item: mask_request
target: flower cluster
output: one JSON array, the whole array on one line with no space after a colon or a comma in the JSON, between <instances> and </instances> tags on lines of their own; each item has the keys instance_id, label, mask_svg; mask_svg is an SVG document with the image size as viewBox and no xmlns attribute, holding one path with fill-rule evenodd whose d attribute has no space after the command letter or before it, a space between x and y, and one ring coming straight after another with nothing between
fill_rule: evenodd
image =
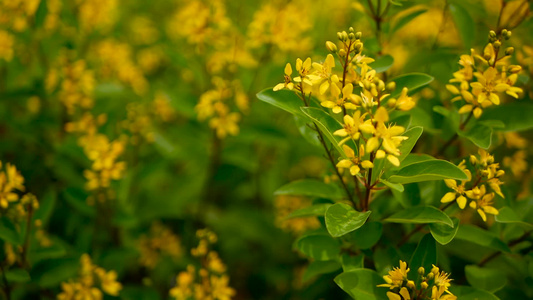
<instances>
[{"instance_id":1,"label":"flower cluster","mask_svg":"<svg viewBox=\"0 0 533 300\"><path fill-rule=\"evenodd\" d=\"M90 256L87 254L83 254L80 259L80 264L79 275L76 279L61 283L62 292L57 297L58 300L74 300L78 299L99 300L103 299L103 293L113 296L118 296L122 287L121 283L117 281L117 274L114 270L108 272L104 269L92 263Z\"/></svg>"},{"instance_id":2,"label":"flower cluster","mask_svg":"<svg viewBox=\"0 0 533 300\"><path fill-rule=\"evenodd\" d=\"M196 257L201 261L201 266L198 270L192 265L187 265L187 270L180 273L176 279L176 286L170 290L170 296L177 300L201 299L210 300L230 300L236 293L234 289L228 286L229 282L229 278L226 272L226 267L215 251L209 249L212 244L216 243L217 237L214 233L206 229L198 230L196 234L200 241L198 247L191 249L191 254Z\"/></svg>"},{"instance_id":3,"label":"flower cluster","mask_svg":"<svg viewBox=\"0 0 533 300\"><path fill-rule=\"evenodd\" d=\"M434 265L430 272L426 275L424 267L420 267L418 270L419 280L418 279L419 284L415 284L415 281L408 279L408 273L411 269L407 268L407 263L400 260L400 268L395 267L390 271L388 275L382 276L387 283L378 285L378 287L387 287L390 289L387 293L388 300L409 300L414 299L441 300L456 300L457 298L448 290L451 281L449 275Z\"/></svg>"},{"instance_id":4,"label":"flower cluster","mask_svg":"<svg viewBox=\"0 0 533 300\"><path fill-rule=\"evenodd\" d=\"M230 108L231 101L235 103L240 110L246 112L248 109L248 97L244 92L239 81L230 82L219 77L213 77L213 89L207 91L202 94L198 103L195 108L198 114L198 120L204 120L209 119L209 125L216 133L218 137L222 139L229 135L237 135L239 131L238 123L241 118L241 114L237 112L232 112Z\"/></svg>"},{"instance_id":5,"label":"flower cluster","mask_svg":"<svg viewBox=\"0 0 533 300\"><path fill-rule=\"evenodd\" d=\"M446 87L455 96L452 101L464 100L465 104L459 109L459 114L464 114L469 113L477 119L481 116L484 108L501 103L500 95L504 93L518 99L520 93L522 93L522 89L514 86L518 78L518 74L522 68L518 65L510 65L508 60L514 51L514 47L509 47L503 50L502 43L511 37L511 31L504 29L498 34L492 30L489 35L489 42L485 47L482 55L476 54L473 48L470 55L462 55L459 62L461 69L453 74L454 77Z\"/></svg>"},{"instance_id":6,"label":"flower cluster","mask_svg":"<svg viewBox=\"0 0 533 300\"><path fill-rule=\"evenodd\" d=\"M40 4L41 0L11 0L9 1L2 1L0 4L0 26L4 26L8 28L17 32L21 32L27 29L31 19L35 14Z\"/></svg>"},{"instance_id":7,"label":"flower cluster","mask_svg":"<svg viewBox=\"0 0 533 300\"><path fill-rule=\"evenodd\" d=\"M500 185L504 184L499 179L506 173L499 169L499 163L494 163L494 157L484 150L480 148L477 156L470 155L470 163L475 169L475 178L472 178L472 172L468 169L464 160L458 165L467 175L468 179L464 180L459 183L455 180L451 179L444 179L446 185L454 192L449 192L444 195L441 200L442 203L449 203L455 201L462 210L468 205L472 208L477 210L483 221L487 220L486 214L498 215L498 210L492 206L494 198L496 194L503 198L504 196L501 191ZM493 191L487 193L487 185Z\"/></svg>"},{"instance_id":8,"label":"flower cluster","mask_svg":"<svg viewBox=\"0 0 533 300\"><path fill-rule=\"evenodd\" d=\"M248 39L248 46L253 49L261 47L265 45L273 45L282 52L299 51L305 51L311 47L312 43L310 37L304 37L305 33L312 28L311 18L311 14L307 11L309 6L301 1L291 1L280 7L272 3L266 3L254 13L252 22L249 24L247 33Z\"/></svg>"},{"instance_id":9,"label":"flower cluster","mask_svg":"<svg viewBox=\"0 0 533 300\"><path fill-rule=\"evenodd\" d=\"M351 27L348 32L344 31L338 33L340 47L332 42L326 42L326 48L331 52L322 63L312 62L309 57L304 61L297 59L295 67L297 77L292 77L293 70L291 65L287 64L285 68L284 82L275 86L274 91L285 89L294 90L298 93L306 106L310 106L311 94L317 96L321 106L331 109L333 114L343 114L343 129L337 130L333 134L344 138L339 144L343 144L344 158L337 164L338 168L349 169L352 176L357 176L361 171L373 168L374 160L386 158L393 166L400 166L400 144L408 137L400 136L406 128L390 123L389 113L395 109L405 111L412 109L415 105L414 99L408 96L408 89L404 87L397 98L389 97L391 92L397 87L393 81L387 85L369 65L375 60L362 54L363 46L360 32L355 32ZM338 75L334 70L336 64L333 54L335 54L343 70ZM353 141L352 145L358 145L357 149L348 146L347 141Z\"/></svg>"},{"instance_id":10,"label":"flower cluster","mask_svg":"<svg viewBox=\"0 0 533 300\"><path fill-rule=\"evenodd\" d=\"M168 228L159 222L153 222L148 235L142 235L138 241L138 244L141 255L140 261L143 266L150 268L154 268L158 263L162 255L175 259L181 257L182 253L182 249L180 239Z\"/></svg>"},{"instance_id":11,"label":"flower cluster","mask_svg":"<svg viewBox=\"0 0 533 300\"><path fill-rule=\"evenodd\" d=\"M91 109L94 105L93 95L95 84L94 72L88 68L85 60L81 59L75 59L75 53L69 50L64 50L58 61L58 66L49 70L46 80L46 88L49 93L53 93L61 81L58 93L58 97L65 107L70 115L74 115L78 109L86 110Z\"/></svg>"}]
</instances>

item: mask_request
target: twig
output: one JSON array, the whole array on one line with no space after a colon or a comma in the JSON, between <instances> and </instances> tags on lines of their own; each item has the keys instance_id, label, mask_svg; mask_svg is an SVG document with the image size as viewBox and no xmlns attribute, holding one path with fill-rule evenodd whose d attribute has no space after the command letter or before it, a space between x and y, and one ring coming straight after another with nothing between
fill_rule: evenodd
<instances>
[{"instance_id":1,"label":"twig","mask_svg":"<svg viewBox=\"0 0 533 300\"><path fill-rule=\"evenodd\" d=\"M533 231L533 230L528 230L530 231L526 231L522 236L509 242L508 245L510 247L514 246L526 240ZM481 267L502 254L502 252L498 251L499 252L495 252L490 255L486 257L478 263L478 266Z\"/></svg>"}]
</instances>

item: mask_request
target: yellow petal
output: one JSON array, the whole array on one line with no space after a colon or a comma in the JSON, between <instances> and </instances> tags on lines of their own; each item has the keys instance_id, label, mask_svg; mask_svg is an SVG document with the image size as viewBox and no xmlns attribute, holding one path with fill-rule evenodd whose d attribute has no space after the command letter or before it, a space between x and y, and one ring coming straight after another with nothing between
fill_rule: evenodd
<instances>
[{"instance_id":1,"label":"yellow petal","mask_svg":"<svg viewBox=\"0 0 533 300\"><path fill-rule=\"evenodd\" d=\"M352 162L351 161L347 159L342 159L344 160L339 161L336 166L338 168L349 168L352 164Z\"/></svg>"},{"instance_id":2,"label":"yellow petal","mask_svg":"<svg viewBox=\"0 0 533 300\"><path fill-rule=\"evenodd\" d=\"M381 159L385 157L386 156L386 152L382 150L378 150L376 153L376 154L375 158L377 159Z\"/></svg>"},{"instance_id":3,"label":"yellow petal","mask_svg":"<svg viewBox=\"0 0 533 300\"><path fill-rule=\"evenodd\" d=\"M339 106L334 106L332 110L333 112L333 113L337 114L342 112L342 108Z\"/></svg>"},{"instance_id":4,"label":"yellow petal","mask_svg":"<svg viewBox=\"0 0 533 300\"><path fill-rule=\"evenodd\" d=\"M388 155L387 158L389 162L393 165L397 167L400 165L400 161L399 160L396 156L392 155Z\"/></svg>"},{"instance_id":5,"label":"yellow petal","mask_svg":"<svg viewBox=\"0 0 533 300\"><path fill-rule=\"evenodd\" d=\"M486 219L486 215L483 210L479 209L477 209L477 211L483 220L484 221L486 222L487 218Z\"/></svg>"},{"instance_id":6,"label":"yellow petal","mask_svg":"<svg viewBox=\"0 0 533 300\"><path fill-rule=\"evenodd\" d=\"M361 162L361 166L366 169L374 168L372 167L374 166L373 163L368 160L365 160Z\"/></svg>"},{"instance_id":7,"label":"yellow petal","mask_svg":"<svg viewBox=\"0 0 533 300\"><path fill-rule=\"evenodd\" d=\"M290 64L291 63L287 63L284 70L285 75L290 76L292 73L292 68Z\"/></svg>"},{"instance_id":8,"label":"yellow petal","mask_svg":"<svg viewBox=\"0 0 533 300\"><path fill-rule=\"evenodd\" d=\"M278 91L284 88L285 86L285 84L284 83L280 83L276 85L273 89L273 91Z\"/></svg>"},{"instance_id":9,"label":"yellow petal","mask_svg":"<svg viewBox=\"0 0 533 300\"><path fill-rule=\"evenodd\" d=\"M465 105L459 109L459 114L462 114L467 113L471 111L472 111L473 107L473 105L468 104L466 105Z\"/></svg>"},{"instance_id":10,"label":"yellow petal","mask_svg":"<svg viewBox=\"0 0 533 300\"><path fill-rule=\"evenodd\" d=\"M460 196L457 198L457 202L460 208L463 209L466 207L467 200L464 196Z\"/></svg>"},{"instance_id":11,"label":"yellow petal","mask_svg":"<svg viewBox=\"0 0 533 300\"><path fill-rule=\"evenodd\" d=\"M484 206L483 209L485 212L490 214L497 215L499 214L499 211L495 208L491 206Z\"/></svg>"},{"instance_id":12,"label":"yellow petal","mask_svg":"<svg viewBox=\"0 0 533 300\"><path fill-rule=\"evenodd\" d=\"M444 181L445 183L448 187L453 189L457 187L457 184L455 180L451 179L445 179Z\"/></svg>"},{"instance_id":13,"label":"yellow petal","mask_svg":"<svg viewBox=\"0 0 533 300\"><path fill-rule=\"evenodd\" d=\"M355 157L355 155L354 150L349 147L350 146L344 145L343 146L343 150L347 156L347 157L351 158Z\"/></svg>"},{"instance_id":14,"label":"yellow petal","mask_svg":"<svg viewBox=\"0 0 533 300\"><path fill-rule=\"evenodd\" d=\"M325 80L320 86L319 91L320 95L323 95L329 88L329 81Z\"/></svg>"},{"instance_id":15,"label":"yellow petal","mask_svg":"<svg viewBox=\"0 0 533 300\"><path fill-rule=\"evenodd\" d=\"M359 166L355 165L354 165L350 168L350 172L352 176L356 176L359 172L360 170Z\"/></svg>"},{"instance_id":16,"label":"yellow petal","mask_svg":"<svg viewBox=\"0 0 533 300\"><path fill-rule=\"evenodd\" d=\"M443 197L442 196L441 203L447 203L452 201L455 200L456 196L456 193L454 192L450 192L446 193Z\"/></svg>"},{"instance_id":17,"label":"yellow petal","mask_svg":"<svg viewBox=\"0 0 533 300\"><path fill-rule=\"evenodd\" d=\"M376 137L372 137L367 141L366 146L367 153L368 152L372 152L378 148L379 146L379 139Z\"/></svg>"}]
</instances>

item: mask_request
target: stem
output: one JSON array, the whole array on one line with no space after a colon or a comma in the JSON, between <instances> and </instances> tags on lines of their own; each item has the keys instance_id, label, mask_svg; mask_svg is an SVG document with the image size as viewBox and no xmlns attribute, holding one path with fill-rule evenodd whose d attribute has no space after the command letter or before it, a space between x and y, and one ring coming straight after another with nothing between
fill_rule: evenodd
<instances>
[{"instance_id":1,"label":"stem","mask_svg":"<svg viewBox=\"0 0 533 300\"><path fill-rule=\"evenodd\" d=\"M317 125L313 122L315 130L318 134L319 140L325 151L327 155L327 157L336 173L337 176L342 185L345 192L350 202L357 208L356 202L355 202L351 193L343 179L343 178L336 166L335 159L332 152L328 148L322 133L319 129ZM309 102L305 100L305 96L303 93L303 84L304 83L300 82L300 91L301 95L296 94L303 100L305 106L307 107L309 106Z\"/></svg>"},{"instance_id":2,"label":"stem","mask_svg":"<svg viewBox=\"0 0 533 300\"><path fill-rule=\"evenodd\" d=\"M526 240L533 231L533 230L528 230L530 231L526 231L522 236L509 242L508 246L511 247L516 245ZM494 253L486 257L478 263L478 266L481 267L502 254L502 252L494 252Z\"/></svg>"},{"instance_id":3,"label":"stem","mask_svg":"<svg viewBox=\"0 0 533 300\"><path fill-rule=\"evenodd\" d=\"M372 183L371 185L372 179L373 168L371 168L368 170L366 188L364 201L362 204L362 209L363 211L367 211L368 210L371 197ZM374 158L374 152L370 153L370 160L373 164Z\"/></svg>"},{"instance_id":4,"label":"stem","mask_svg":"<svg viewBox=\"0 0 533 300\"><path fill-rule=\"evenodd\" d=\"M5 270L3 265L1 263L0 266L0 270L2 273L2 279L4 284L3 291L5 295L7 300L10 300L11 298L11 288L5 274Z\"/></svg>"},{"instance_id":5,"label":"stem","mask_svg":"<svg viewBox=\"0 0 533 300\"><path fill-rule=\"evenodd\" d=\"M221 158L222 141L217 135L215 130L213 130L213 134L211 142L211 149L212 153L211 153L209 162L207 178L206 177L204 189L205 191L203 201L204 199L204 203L208 203L213 197L213 190L212 186L214 182L214 177L217 170L220 164Z\"/></svg>"},{"instance_id":6,"label":"stem","mask_svg":"<svg viewBox=\"0 0 533 300\"><path fill-rule=\"evenodd\" d=\"M31 222L33 214L33 208L32 203L28 203L28 212L26 226L26 230L25 235L24 242L21 254L21 266L24 268L28 267L27 257L27 253L29 252L30 243L29 242L30 233L31 233L32 222Z\"/></svg>"}]
</instances>

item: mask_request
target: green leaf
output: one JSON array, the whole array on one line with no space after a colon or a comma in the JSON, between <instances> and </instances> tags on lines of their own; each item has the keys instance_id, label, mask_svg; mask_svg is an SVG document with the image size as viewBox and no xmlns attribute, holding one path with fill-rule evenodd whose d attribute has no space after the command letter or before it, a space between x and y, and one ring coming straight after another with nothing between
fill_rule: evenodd
<instances>
[{"instance_id":1,"label":"green leaf","mask_svg":"<svg viewBox=\"0 0 533 300\"><path fill-rule=\"evenodd\" d=\"M499 214L495 216L495 218L496 222L503 223L510 223L517 224L519 225L530 229L533 228L533 224L528 223L521 220L521 218L517 215L515 211L509 207L504 207L499 210Z\"/></svg>"},{"instance_id":2,"label":"green leaf","mask_svg":"<svg viewBox=\"0 0 533 300\"><path fill-rule=\"evenodd\" d=\"M338 261L334 260L331 260L327 261L314 261L309 264L304 273L302 277L303 281L307 281L313 277L318 275L330 273L334 272L340 269L341 269L341 265Z\"/></svg>"},{"instance_id":3,"label":"green leaf","mask_svg":"<svg viewBox=\"0 0 533 300\"><path fill-rule=\"evenodd\" d=\"M294 91L286 90L275 91L271 88L267 88L257 94L258 99L265 102L270 104L294 115L304 116L300 109L300 107L304 105L303 101L296 95Z\"/></svg>"},{"instance_id":4,"label":"green leaf","mask_svg":"<svg viewBox=\"0 0 533 300\"><path fill-rule=\"evenodd\" d=\"M521 101L523 102L515 102L501 105L485 109L479 120L481 121L488 120L498 120L505 124L503 131L524 131L533 128L533 103Z\"/></svg>"},{"instance_id":5,"label":"green leaf","mask_svg":"<svg viewBox=\"0 0 533 300\"><path fill-rule=\"evenodd\" d=\"M368 269L360 269L342 273L335 278L335 283L353 298L359 300L387 300L386 292L387 290L383 288L378 288L377 285L386 283L375 271Z\"/></svg>"},{"instance_id":6,"label":"green leaf","mask_svg":"<svg viewBox=\"0 0 533 300\"><path fill-rule=\"evenodd\" d=\"M398 183L393 183L386 181L388 180L381 179L380 182L381 183L388 187L397 191L401 193L402 191L403 193L405 189L403 185Z\"/></svg>"},{"instance_id":7,"label":"green leaf","mask_svg":"<svg viewBox=\"0 0 533 300\"><path fill-rule=\"evenodd\" d=\"M326 227L329 233L334 237L339 237L344 235L361 227L365 223L371 212L372 211L368 211L363 213L357 211L349 205L342 203L336 203L328 208L325 214L325 219Z\"/></svg>"},{"instance_id":8,"label":"green leaf","mask_svg":"<svg viewBox=\"0 0 533 300\"><path fill-rule=\"evenodd\" d=\"M466 9L465 9L459 5L455 4L449 4L449 9L460 36L466 49L469 49L471 46L473 40L474 42L475 25L474 21Z\"/></svg>"},{"instance_id":9,"label":"green leaf","mask_svg":"<svg viewBox=\"0 0 533 300\"><path fill-rule=\"evenodd\" d=\"M452 241L455 236L457 233L459 226L459 219L452 217L452 221L454 226L451 228L448 226L443 224L437 223L433 223L429 225L430 229L430 232L434 239L439 243L443 245L445 245Z\"/></svg>"},{"instance_id":10,"label":"green leaf","mask_svg":"<svg viewBox=\"0 0 533 300\"><path fill-rule=\"evenodd\" d=\"M312 145L316 146L321 147L321 143L319 139L318 133L312 128L308 118L306 118L295 115L294 117L296 125L300 133L306 140L308 142Z\"/></svg>"},{"instance_id":11,"label":"green leaf","mask_svg":"<svg viewBox=\"0 0 533 300\"><path fill-rule=\"evenodd\" d=\"M339 242L331 237L327 235L309 235L301 238L296 242L296 248L302 253L307 256L316 260L324 261L338 259L339 254L341 249Z\"/></svg>"},{"instance_id":12,"label":"green leaf","mask_svg":"<svg viewBox=\"0 0 533 300\"><path fill-rule=\"evenodd\" d=\"M420 15L426 12L428 10L425 8L420 8L418 9L413 11L398 18L396 22L394 24L391 30L391 34L392 34L401 28L406 25L415 18Z\"/></svg>"},{"instance_id":13,"label":"green leaf","mask_svg":"<svg viewBox=\"0 0 533 300\"><path fill-rule=\"evenodd\" d=\"M316 180L312 179L302 179L287 184L281 187L274 192L274 195L296 195L314 197L330 199L341 199L345 197L342 191L336 186L331 184L327 184L321 181Z\"/></svg>"},{"instance_id":14,"label":"green leaf","mask_svg":"<svg viewBox=\"0 0 533 300\"><path fill-rule=\"evenodd\" d=\"M79 265L79 258L63 258L61 259L57 259L45 260L37 264L32 268L31 273L31 278L36 282L42 287L54 287L58 285L62 282L74 277L78 273Z\"/></svg>"},{"instance_id":15,"label":"green leaf","mask_svg":"<svg viewBox=\"0 0 533 300\"><path fill-rule=\"evenodd\" d=\"M410 153L423 132L423 128L421 127L414 127L404 132L402 135L408 137L408 139L403 141L402 142L398 149L399 149L400 153L401 153L399 157L398 157L401 163Z\"/></svg>"},{"instance_id":16,"label":"green leaf","mask_svg":"<svg viewBox=\"0 0 533 300\"><path fill-rule=\"evenodd\" d=\"M70 204L73 208L87 216L92 217L96 216L96 211L95 207L88 205L86 200L88 196L87 192L80 188L75 188L71 187L66 189L63 193L64 198L68 204Z\"/></svg>"},{"instance_id":17,"label":"green leaf","mask_svg":"<svg viewBox=\"0 0 533 300\"><path fill-rule=\"evenodd\" d=\"M419 267L424 267L428 272L437 261L437 257L436 242L430 234L426 234L421 240L412 256L410 261L408 265L411 270L418 270ZM415 271L411 276L417 276Z\"/></svg>"},{"instance_id":18,"label":"green leaf","mask_svg":"<svg viewBox=\"0 0 533 300\"><path fill-rule=\"evenodd\" d=\"M402 114L404 115L400 115L390 120L390 123L393 124L404 127L406 129L410 128L411 122L412 122L412 118L410 114Z\"/></svg>"},{"instance_id":19,"label":"green leaf","mask_svg":"<svg viewBox=\"0 0 533 300\"><path fill-rule=\"evenodd\" d=\"M39 198L39 209L35 211L34 216L35 217L32 218L42 220L43 224L47 224L49 219L52 214L53 213L57 198L57 194L55 190L51 189L50 188L40 200Z\"/></svg>"},{"instance_id":20,"label":"green leaf","mask_svg":"<svg viewBox=\"0 0 533 300\"><path fill-rule=\"evenodd\" d=\"M383 231L383 227L382 223L378 222L367 222L358 230L351 233L350 236L356 246L360 249L369 249L375 245L380 239L382 235Z\"/></svg>"},{"instance_id":21,"label":"green leaf","mask_svg":"<svg viewBox=\"0 0 533 300\"><path fill-rule=\"evenodd\" d=\"M419 89L424 86L428 85L434 79L432 76L422 73L409 73L393 78L395 79L389 80L396 83L396 88L389 97L393 98L397 98L401 93L403 87L407 87L409 90L409 94Z\"/></svg>"},{"instance_id":22,"label":"green leaf","mask_svg":"<svg viewBox=\"0 0 533 300\"><path fill-rule=\"evenodd\" d=\"M458 135L464 137L468 139L477 146L484 149L488 149L492 142L492 136L493 130L489 127L478 123L471 127L466 129L465 131L459 130L457 131Z\"/></svg>"},{"instance_id":23,"label":"green leaf","mask_svg":"<svg viewBox=\"0 0 533 300\"><path fill-rule=\"evenodd\" d=\"M321 109L309 107L301 107L301 111L308 117L316 124L323 134L332 144L343 158L347 157L339 144L342 139L342 137L332 135L335 131L344 128L340 123L327 113ZM358 149L353 149L356 151Z\"/></svg>"},{"instance_id":24,"label":"green leaf","mask_svg":"<svg viewBox=\"0 0 533 300\"><path fill-rule=\"evenodd\" d=\"M393 65L394 61L393 57L389 55L385 55L383 56L378 58L373 62L369 66L377 72L375 73L381 73L386 71Z\"/></svg>"},{"instance_id":25,"label":"green leaf","mask_svg":"<svg viewBox=\"0 0 533 300\"><path fill-rule=\"evenodd\" d=\"M446 179L467 180L467 175L462 170L450 162L442 160L428 160L411 164L401 168L398 172L388 178L386 178L389 182L406 184L407 183Z\"/></svg>"},{"instance_id":26,"label":"green leaf","mask_svg":"<svg viewBox=\"0 0 533 300\"><path fill-rule=\"evenodd\" d=\"M21 242L21 237L15 226L10 219L6 217L2 217L1 219L0 217L0 239L1 239L14 245L19 245Z\"/></svg>"},{"instance_id":27,"label":"green leaf","mask_svg":"<svg viewBox=\"0 0 533 300\"><path fill-rule=\"evenodd\" d=\"M341 261L342 267L344 272L347 272L355 270L364 268L364 256L363 254L352 256L354 255L345 254L341 256Z\"/></svg>"},{"instance_id":28,"label":"green leaf","mask_svg":"<svg viewBox=\"0 0 533 300\"><path fill-rule=\"evenodd\" d=\"M411 164L420 162L432 160L436 160L437 159L429 155L425 154L411 153L402 161L401 167L404 167Z\"/></svg>"},{"instance_id":29,"label":"green leaf","mask_svg":"<svg viewBox=\"0 0 533 300\"><path fill-rule=\"evenodd\" d=\"M486 291L481 290L467 286L455 286L452 284L451 288L450 286L450 291L458 298L456 299L465 300L500 300L500 299L491 293Z\"/></svg>"},{"instance_id":30,"label":"green leaf","mask_svg":"<svg viewBox=\"0 0 533 300\"><path fill-rule=\"evenodd\" d=\"M285 219L300 218L316 216L324 216L327 210L332 204L328 203L324 203L322 204L316 204L296 210L290 213Z\"/></svg>"},{"instance_id":31,"label":"green leaf","mask_svg":"<svg viewBox=\"0 0 533 300\"><path fill-rule=\"evenodd\" d=\"M505 252L510 252L509 247L502 241L495 236L490 232L469 224L465 224L460 226L458 231L456 235L456 238L474 243L481 246L486 247Z\"/></svg>"},{"instance_id":32,"label":"green leaf","mask_svg":"<svg viewBox=\"0 0 533 300\"><path fill-rule=\"evenodd\" d=\"M31 281L31 278L29 274L26 270L19 268L15 268L17 269L11 269L7 271L5 275L8 282L17 282L21 283Z\"/></svg>"},{"instance_id":33,"label":"green leaf","mask_svg":"<svg viewBox=\"0 0 533 300\"><path fill-rule=\"evenodd\" d=\"M404 185L404 191L400 192L396 190L391 190L395 200L399 202L402 206L404 208L414 207L420 205L422 201L421 202L420 189L418 183L412 183Z\"/></svg>"},{"instance_id":34,"label":"green leaf","mask_svg":"<svg viewBox=\"0 0 533 300\"><path fill-rule=\"evenodd\" d=\"M441 223L453 228L454 224L450 217L440 210L432 206L419 206L417 207L411 207L404 210L396 213L382 221L384 222L399 223L414 223L418 224L435 223Z\"/></svg>"},{"instance_id":35,"label":"green leaf","mask_svg":"<svg viewBox=\"0 0 533 300\"><path fill-rule=\"evenodd\" d=\"M482 267L479 267L475 265L469 265L465 267L465 274L469 284L473 287L488 291L493 293L499 290L505 286L507 280L505 276L502 276L501 270Z\"/></svg>"}]
</instances>

